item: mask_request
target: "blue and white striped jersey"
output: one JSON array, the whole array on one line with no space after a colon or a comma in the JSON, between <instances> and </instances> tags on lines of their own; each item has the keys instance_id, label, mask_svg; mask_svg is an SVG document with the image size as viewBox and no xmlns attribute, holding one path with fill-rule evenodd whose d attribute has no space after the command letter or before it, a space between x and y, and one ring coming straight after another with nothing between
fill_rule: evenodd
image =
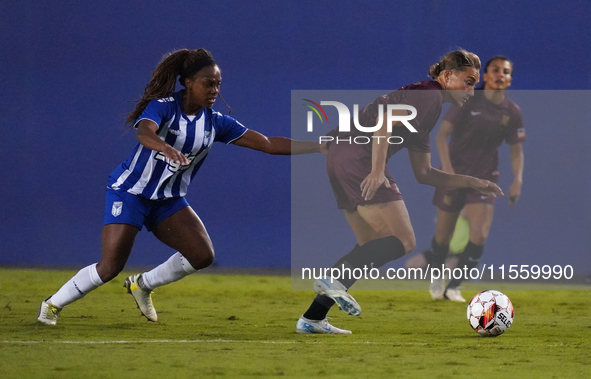
<instances>
[{"instance_id":1,"label":"blue and white striped jersey","mask_svg":"<svg viewBox=\"0 0 591 379\"><path fill-rule=\"evenodd\" d=\"M159 127L156 133L163 140L171 146L184 154L189 159L190 164L181 166L165 157L162 153L146 148L138 142L133 151L130 158L118 166L111 174L108 181L108 187L117 190L122 190L151 199L161 199L185 196L190 182L204 161L214 141L230 143L241 137L248 130L234 118L223 115L208 108L203 108L197 116L186 116L181 107L182 92L175 92L172 97L152 100L135 123L136 127L140 120L147 119L154 121Z\"/></svg>"}]
</instances>

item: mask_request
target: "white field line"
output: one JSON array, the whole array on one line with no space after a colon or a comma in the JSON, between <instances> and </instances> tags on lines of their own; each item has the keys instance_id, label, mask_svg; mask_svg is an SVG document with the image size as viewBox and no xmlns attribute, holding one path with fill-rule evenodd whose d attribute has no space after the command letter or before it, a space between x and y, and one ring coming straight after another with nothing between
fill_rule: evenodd
<instances>
[{"instance_id":1,"label":"white field line","mask_svg":"<svg viewBox=\"0 0 591 379\"><path fill-rule=\"evenodd\" d=\"M432 345L432 343L425 342L423 343L415 342L417 343L397 343L396 341L388 342L364 341L349 341L336 339L332 341L332 336L328 336L326 341L296 341L248 340L229 340L223 339L201 340L114 340L92 341L70 341L66 340L60 341L38 340L23 341L15 340L0 340L0 344L6 345L47 344L66 344L85 345L136 344L140 343L147 344L179 344L187 343L191 344L216 343L233 343L256 344L283 344L287 345L292 344L326 344L335 345L344 344L375 345L394 346L398 347L405 346L423 346ZM564 347L564 344L559 343L557 344L549 344L545 347ZM523 345L512 345L511 348L528 347Z\"/></svg>"},{"instance_id":2,"label":"white field line","mask_svg":"<svg viewBox=\"0 0 591 379\"><path fill-rule=\"evenodd\" d=\"M0 344L90 344L123 344L154 343L166 344L169 343L193 343L197 344L202 343L234 343L257 344L313 344L334 343L339 341L278 341L262 340L258 341L254 340L236 340L215 339L211 340L114 340L92 341L73 341L63 340L59 341L43 340L32 340L28 341L10 340L0 340ZM398 344L393 342L356 341L352 341L351 344L364 344L387 345ZM408 343L404 345L428 345L428 343Z\"/></svg>"}]
</instances>

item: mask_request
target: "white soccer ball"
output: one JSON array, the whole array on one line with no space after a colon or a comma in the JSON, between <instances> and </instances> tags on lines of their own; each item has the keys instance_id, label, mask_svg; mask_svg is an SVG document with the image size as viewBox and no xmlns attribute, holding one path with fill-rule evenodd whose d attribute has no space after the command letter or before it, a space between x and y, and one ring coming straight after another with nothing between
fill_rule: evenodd
<instances>
[{"instance_id":1,"label":"white soccer ball","mask_svg":"<svg viewBox=\"0 0 591 379\"><path fill-rule=\"evenodd\" d=\"M479 293L472 298L467 308L467 317L471 327L478 333L483 336L497 336L502 334L510 327L513 322L514 314L514 309L512 303L508 297L499 291L493 290L488 290Z\"/></svg>"}]
</instances>

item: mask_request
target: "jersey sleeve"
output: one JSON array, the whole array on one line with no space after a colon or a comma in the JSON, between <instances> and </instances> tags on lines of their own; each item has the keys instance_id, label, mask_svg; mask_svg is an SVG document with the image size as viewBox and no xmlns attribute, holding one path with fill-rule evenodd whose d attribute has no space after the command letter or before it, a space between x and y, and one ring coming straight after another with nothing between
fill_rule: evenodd
<instances>
[{"instance_id":1,"label":"jersey sleeve","mask_svg":"<svg viewBox=\"0 0 591 379\"><path fill-rule=\"evenodd\" d=\"M212 124L215 129L215 141L222 142L227 144L231 143L242 136L248 129L235 119L229 116L213 111L212 114Z\"/></svg>"},{"instance_id":2,"label":"jersey sleeve","mask_svg":"<svg viewBox=\"0 0 591 379\"><path fill-rule=\"evenodd\" d=\"M406 144L406 148L412 150L424 153L430 153L430 136L429 132L418 131L420 133L411 133L408 139L408 143Z\"/></svg>"},{"instance_id":3,"label":"jersey sleeve","mask_svg":"<svg viewBox=\"0 0 591 379\"><path fill-rule=\"evenodd\" d=\"M174 112L174 100L171 96L170 98L157 99L150 101L142 113L138 118L134 124L134 128L137 128L140 121L144 119L150 120L154 122L160 127L163 121L169 120Z\"/></svg>"},{"instance_id":4,"label":"jersey sleeve","mask_svg":"<svg viewBox=\"0 0 591 379\"><path fill-rule=\"evenodd\" d=\"M441 110L442 98L440 91L434 90L408 90L403 103L415 107L417 111L417 116L409 122L417 129L418 133L409 133L408 142L405 146L408 149L426 153L430 153L430 133L437 121Z\"/></svg>"},{"instance_id":5,"label":"jersey sleeve","mask_svg":"<svg viewBox=\"0 0 591 379\"><path fill-rule=\"evenodd\" d=\"M525 141L525 129L520 108L515 104L514 116L512 117L511 128L509 129L509 133L505 139L505 142L510 145L511 145Z\"/></svg>"}]
</instances>

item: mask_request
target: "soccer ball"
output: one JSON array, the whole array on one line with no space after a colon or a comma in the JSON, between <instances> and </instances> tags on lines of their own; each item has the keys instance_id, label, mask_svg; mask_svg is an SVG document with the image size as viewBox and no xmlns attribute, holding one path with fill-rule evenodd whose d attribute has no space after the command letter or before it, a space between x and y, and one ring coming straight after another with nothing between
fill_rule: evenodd
<instances>
[{"instance_id":1,"label":"soccer ball","mask_svg":"<svg viewBox=\"0 0 591 379\"><path fill-rule=\"evenodd\" d=\"M512 303L508 297L499 291L493 290L488 290L479 293L472 298L467 308L467 317L471 327L478 333L483 336L497 336L502 334L510 327L513 322L514 314L514 309Z\"/></svg>"}]
</instances>

